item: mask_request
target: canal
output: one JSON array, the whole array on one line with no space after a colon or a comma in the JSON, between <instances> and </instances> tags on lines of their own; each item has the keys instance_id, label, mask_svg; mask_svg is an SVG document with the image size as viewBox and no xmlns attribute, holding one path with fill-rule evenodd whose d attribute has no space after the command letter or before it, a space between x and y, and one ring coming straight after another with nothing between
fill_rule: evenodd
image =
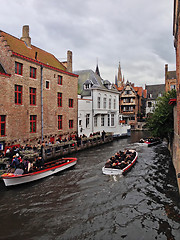
<instances>
[{"instance_id":1,"label":"canal","mask_svg":"<svg viewBox=\"0 0 180 240\"><path fill-rule=\"evenodd\" d=\"M143 146L138 143L139 139L144 136L142 132L132 133L132 137L125 139L120 139L110 143L74 154L78 159L77 165L73 168L53 176L31 184L13 188L6 188L2 182L0 182L0 239L5 240L86 240L117 240L121 239L130 240L144 240L161 239L176 240L180 239L180 200L174 170L168 150L165 143L149 148ZM101 170L106 160L110 157L118 150L122 150L125 148L137 149L139 155L138 160L134 167L124 176L111 176L103 175Z\"/></svg>"}]
</instances>

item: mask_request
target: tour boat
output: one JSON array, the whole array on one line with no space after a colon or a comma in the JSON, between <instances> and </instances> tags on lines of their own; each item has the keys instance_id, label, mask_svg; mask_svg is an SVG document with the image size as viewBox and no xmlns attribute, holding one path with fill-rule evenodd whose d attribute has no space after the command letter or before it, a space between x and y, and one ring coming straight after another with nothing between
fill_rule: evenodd
<instances>
[{"instance_id":1,"label":"tour boat","mask_svg":"<svg viewBox=\"0 0 180 240\"><path fill-rule=\"evenodd\" d=\"M73 166L77 163L77 158L63 158L51 162L45 163L43 167L42 168L37 170L33 170L32 172L25 174L21 173L24 171L22 169L18 169L13 173L6 173L2 175L1 176L5 184L5 186L13 186L21 184L27 183L41 179L52 175L64 170Z\"/></svg>"},{"instance_id":2,"label":"tour boat","mask_svg":"<svg viewBox=\"0 0 180 240\"><path fill-rule=\"evenodd\" d=\"M149 147L154 146L161 143L162 142L161 139L157 138L148 138L146 139L140 139L139 143L143 143L142 144Z\"/></svg>"},{"instance_id":3,"label":"tour boat","mask_svg":"<svg viewBox=\"0 0 180 240\"><path fill-rule=\"evenodd\" d=\"M135 163L138 157L138 153L134 150L128 150L129 152L134 153L135 153L135 157L134 158L129 165L128 164L125 168L121 169L110 167L106 168L105 165L102 169L103 174L110 175L120 175L125 174L128 170L132 169L131 168Z\"/></svg>"}]
</instances>

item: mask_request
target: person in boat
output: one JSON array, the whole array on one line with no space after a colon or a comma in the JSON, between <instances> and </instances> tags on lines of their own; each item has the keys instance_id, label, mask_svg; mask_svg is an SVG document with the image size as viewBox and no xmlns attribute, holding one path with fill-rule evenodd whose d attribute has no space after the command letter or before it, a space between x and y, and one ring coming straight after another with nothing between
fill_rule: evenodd
<instances>
[{"instance_id":1,"label":"person in boat","mask_svg":"<svg viewBox=\"0 0 180 240\"><path fill-rule=\"evenodd\" d=\"M15 169L19 168L20 164L20 163L16 155L14 155L12 160L12 164L11 162L10 167L15 168Z\"/></svg>"},{"instance_id":2,"label":"person in boat","mask_svg":"<svg viewBox=\"0 0 180 240\"><path fill-rule=\"evenodd\" d=\"M35 168L38 170L44 167L44 161L42 157L40 156L36 159L35 164Z\"/></svg>"},{"instance_id":3,"label":"person in boat","mask_svg":"<svg viewBox=\"0 0 180 240\"><path fill-rule=\"evenodd\" d=\"M119 168L122 169L123 169L128 165L127 162L123 161L121 161L120 165L119 163Z\"/></svg>"},{"instance_id":4,"label":"person in boat","mask_svg":"<svg viewBox=\"0 0 180 240\"><path fill-rule=\"evenodd\" d=\"M113 164L116 160L115 155L114 157L113 155L110 159L112 162Z\"/></svg>"},{"instance_id":5,"label":"person in boat","mask_svg":"<svg viewBox=\"0 0 180 240\"><path fill-rule=\"evenodd\" d=\"M30 163L27 158L24 158L22 164L23 162L22 166L22 170L23 169L25 174L29 172L29 163Z\"/></svg>"},{"instance_id":6,"label":"person in boat","mask_svg":"<svg viewBox=\"0 0 180 240\"><path fill-rule=\"evenodd\" d=\"M112 166L112 162L109 158L108 160L105 164L105 168L111 168Z\"/></svg>"},{"instance_id":7,"label":"person in boat","mask_svg":"<svg viewBox=\"0 0 180 240\"><path fill-rule=\"evenodd\" d=\"M121 158L120 153L118 152L116 153L115 154L115 158L118 160L122 159Z\"/></svg>"}]
</instances>

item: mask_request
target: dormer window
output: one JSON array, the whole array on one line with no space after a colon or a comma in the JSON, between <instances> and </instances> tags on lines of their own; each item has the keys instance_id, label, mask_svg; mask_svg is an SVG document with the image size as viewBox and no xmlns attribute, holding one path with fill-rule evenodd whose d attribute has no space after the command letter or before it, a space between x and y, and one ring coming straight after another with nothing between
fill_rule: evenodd
<instances>
[{"instance_id":1,"label":"dormer window","mask_svg":"<svg viewBox=\"0 0 180 240\"><path fill-rule=\"evenodd\" d=\"M88 84L84 85L85 90L86 89L89 89L90 88L89 84Z\"/></svg>"},{"instance_id":2,"label":"dormer window","mask_svg":"<svg viewBox=\"0 0 180 240\"><path fill-rule=\"evenodd\" d=\"M84 84L84 89L87 90L85 89L90 89L93 85L92 81L91 80L87 80Z\"/></svg>"}]
</instances>

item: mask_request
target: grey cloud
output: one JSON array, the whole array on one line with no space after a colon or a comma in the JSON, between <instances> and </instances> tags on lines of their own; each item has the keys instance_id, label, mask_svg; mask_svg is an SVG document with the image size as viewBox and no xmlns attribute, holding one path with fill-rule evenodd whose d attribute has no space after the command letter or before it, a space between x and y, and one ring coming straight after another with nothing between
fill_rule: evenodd
<instances>
[{"instance_id":1,"label":"grey cloud","mask_svg":"<svg viewBox=\"0 0 180 240\"><path fill-rule=\"evenodd\" d=\"M137 85L141 84L164 81L164 64L168 63L175 68L175 57L173 44L172 27L173 3L168 0L150 0L152 1L136 0L131 1L123 0L115 0L111 1L103 0L50 0L13 0L7 0L2 2L1 7L3 10L0 16L2 30L6 31L20 38L22 25L26 24L30 24L30 34L32 39L32 43L37 46L51 52L60 59L66 58L66 51L69 49L73 51L74 61L74 68L78 70L91 68L95 69L96 62L98 57L100 72L104 78L114 82L114 76L117 71L119 60L122 65L122 70L126 78Z\"/></svg>"}]
</instances>

